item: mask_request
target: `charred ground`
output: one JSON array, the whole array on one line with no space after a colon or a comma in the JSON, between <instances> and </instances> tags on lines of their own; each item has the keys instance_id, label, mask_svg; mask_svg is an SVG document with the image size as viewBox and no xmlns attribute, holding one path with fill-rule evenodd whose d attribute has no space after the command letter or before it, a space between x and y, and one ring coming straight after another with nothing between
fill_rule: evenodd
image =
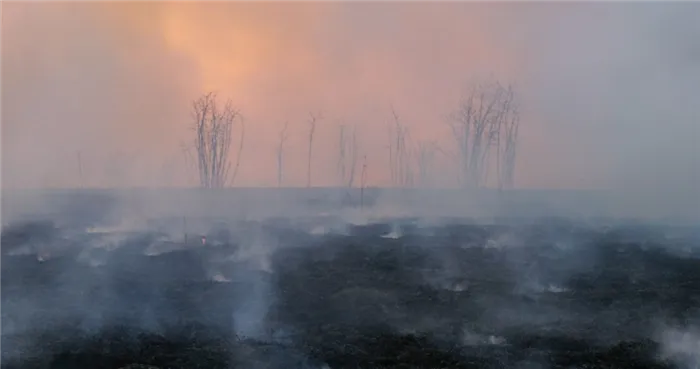
<instances>
[{"instance_id":1,"label":"charred ground","mask_svg":"<svg viewBox=\"0 0 700 369\"><path fill-rule=\"evenodd\" d=\"M700 306L700 251L698 231L693 228L629 224L604 227L559 219L522 222L505 221L485 225L467 220L440 221L428 226L410 218L360 225L345 225L342 232L317 234L283 219L229 223L213 223L204 246L196 236L187 242L166 240L156 232L142 231L113 235L60 228L50 221L15 224L2 230L2 368L9 368L348 368L680 368L693 363L692 338L682 346L670 342L665 330L691 331Z\"/></svg>"}]
</instances>

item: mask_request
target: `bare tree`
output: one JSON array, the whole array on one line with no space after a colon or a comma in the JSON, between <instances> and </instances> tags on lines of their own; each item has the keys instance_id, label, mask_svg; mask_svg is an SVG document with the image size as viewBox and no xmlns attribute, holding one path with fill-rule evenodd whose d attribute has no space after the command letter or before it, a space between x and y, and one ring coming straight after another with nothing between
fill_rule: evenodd
<instances>
[{"instance_id":1,"label":"bare tree","mask_svg":"<svg viewBox=\"0 0 700 369\"><path fill-rule=\"evenodd\" d=\"M495 149L496 154L496 163L499 186L505 173L501 170L505 143L502 139L504 131L515 113L514 106L514 94L511 86L505 87L498 82L489 84L474 86L466 98L462 100L459 109L453 114L450 126L458 147L459 153L460 168L463 186L474 188L483 186L488 178L488 173L490 154Z\"/></svg>"},{"instance_id":2,"label":"bare tree","mask_svg":"<svg viewBox=\"0 0 700 369\"><path fill-rule=\"evenodd\" d=\"M339 135L339 146L338 169L341 185L352 188L354 182L355 176L357 157L357 136L355 126L350 129L345 125L341 125Z\"/></svg>"},{"instance_id":3,"label":"bare tree","mask_svg":"<svg viewBox=\"0 0 700 369\"><path fill-rule=\"evenodd\" d=\"M312 154L314 134L315 134L317 120L320 119L320 116L317 116L312 113L310 113L309 125L310 127L308 138L308 146L307 169L307 181L306 188L311 187L311 180Z\"/></svg>"},{"instance_id":4,"label":"bare tree","mask_svg":"<svg viewBox=\"0 0 700 369\"><path fill-rule=\"evenodd\" d=\"M229 152L232 140L232 133L235 121L240 121L241 130L239 144L234 169L230 179L232 183L235 179L239 168L245 133L244 124L239 112L233 106L229 99L222 109L217 105L215 93L209 92L193 102L193 110L194 128L196 133L195 140L195 146L197 154L197 165L201 187L208 188L221 188L227 186L231 166Z\"/></svg>"},{"instance_id":5,"label":"bare tree","mask_svg":"<svg viewBox=\"0 0 700 369\"><path fill-rule=\"evenodd\" d=\"M288 126L288 122L285 122L284 126L280 134L279 141L277 149L277 177L278 187L281 187L283 182L283 166L284 150L284 146L289 137L287 132Z\"/></svg>"},{"instance_id":6,"label":"bare tree","mask_svg":"<svg viewBox=\"0 0 700 369\"><path fill-rule=\"evenodd\" d=\"M407 144L407 140L410 141L408 129L402 124L397 113L392 106L391 110L393 118L393 124L389 126L389 160L391 180L393 185L402 187L411 185L413 182L413 174L410 157L410 148Z\"/></svg>"}]
</instances>

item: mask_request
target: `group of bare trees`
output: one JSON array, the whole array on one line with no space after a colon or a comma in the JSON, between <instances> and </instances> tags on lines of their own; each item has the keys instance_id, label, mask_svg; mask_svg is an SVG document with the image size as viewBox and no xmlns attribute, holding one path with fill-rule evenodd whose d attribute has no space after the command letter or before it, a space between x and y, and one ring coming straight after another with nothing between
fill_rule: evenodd
<instances>
[{"instance_id":1,"label":"group of bare trees","mask_svg":"<svg viewBox=\"0 0 700 369\"><path fill-rule=\"evenodd\" d=\"M462 100L458 110L452 114L450 125L458 150L458 159L461 176L461 182L464 187L473 188L483 187L488 178L489 162L495 153L497 181L498 188L512 188L513 184L519 122L519 114L515 99L514 91L511 86L504 86L498 82L475 85L467 96Z\"/></svg>"},{"instance_id":2,"label":"group of bare trees","mask_svg":"<svg viewBox=\"0 0 700 369\"><path fill-rule=\"evenodd\" d=\"M417 185L421 187L428 187L433 183L432 178L435 161L437 154L444 154L435 141L427 140L421 140L414 142L411 138L409 130L401 121L396 111L392 107L392 121L389 126L389 147L388 145L390 174L392 185L398 187L407 187ZM417 174L414 168L417 167Z\"/></svg>"},{"instance_id":3,"label":"group of bare trees","mask_svg":"<svg viewBox=\"0 0 700 369\"><path fill-rule=\"evenodd\" d=\"M460 103L459 109L451 115L449 123L457 148L456 158L459 166L460 182L464 188L483 188L488 180L489 170L495 160L496 184L499 189L513 188L519 128L519 113L512 86L505 86L496 81L491 83L473 85L469 93ZM430 171L435 165L436 153L445 154L434 141L412 143L408 130L401 122L395 110L392 108L393 121L389 130L389 166L392 186L404 187L413 185L415 180L412 166L414 162L418 169L419 185L426 186L430 184L431 175Z\"/></svg>"},{"instance_id":4,"label":"group of bare trees","mask_svg":"<svg viewBox=\"0 0 700 369\"><path fill-rule=\"evenodd\" d=\"M196 153L196 167L198 172L200 188L222 188L232 184L236 177L240 165L245 135L245 126L240 112L234 108L232 103L229 99L222 108L218 105L216 93L210 92L193 101L193 127L195 134L194 146ZM321 119L319 115L310 114L308 140L307 173L306 187L310 187L312 178L312 168L313 146L317 120ZM282 186L283 182L284 148L289 136L288 131L288 122L286 122L280 136L277 151L277 180L278 186ZM240 127L240 133L238 137L238 148L232 174L231 171L230 150L233 139L233 132L237 122ZM191 162L189 148L186 144L183 148L185 152L186 162Z\"/></svg>"},{"instance_id":5,"label":"group of bare trees","mask_svg":"<svg viewBox=\"0 0 700 369\"><path fill-rule=\"evenodd\" d=\"M338 162L337 166L339 179L341 186L353 187L357 168L358 147L356 131L354 127L349 127L341 124L340 128L339 141ZM312 183L312 169L314 142L317 124L321 118L321 114L316 114L310 113L308 121L309 129L307 133L306 182L306 188L311 187ZM277 183L278 187L283 186L284 160L284 152L285 144L289 138L288 129L288 123L286 121L280 134L277 149Z\"/></svg>"},{"instance_id":6,"label":"group of bare trees","mask_svg":"<svg viewBox=\"0 0 700 369\"><path fill-rule=\"evenodd\" d=\"M193 102L193 115L195 136L194 145L196 152L196 166L198 171L200 186L204 188L222 188L234 181L239 169L243 148L245 132L245 127L243 119L238 110L234 108L232 103L229 99L222 107L218 105L216 93L207 93ZM240 127L240 131L236 156L232 171L232 164L230 160L230 150L233 139L233 132L236 125Z\"/></svg>"},{"instance_id":7,"label":"group of bare trees","mask_svg":"<svg viewBox=\"0 0 700 369\"><path fill-rule=\"evenodd\" d=\"M458 164L461 184L466 188L483 187L488 180L489 171L495 159L496 182L499 189L513 188L519 128L519 113L513 88L496 82L474 85L467 96L461 100L459 108L450 117L449 125L457 147L455 158ZM245 134L245 126L241 115L228 100L222 107L218 105L215 93L208 93L194 101L193 106L196 157L195 161L201 188L222 188L234 182L240 166ZM448 156L434 141L412 142L408 129L401 121L393 106L391 110L393 120L389 125L389 171L392 185L396 187L429 186L438 153ZM337 172L340 184L349 188L354 186L359 154L356 127L342 124L339 131ZM321 118L320 114L310 113L308 121L306 187L311 187L313 150L317 123ZM288 125L286 121L280 134L276 152L277 164L277 186L284 186L284 173L285 145L289 138ZM231 163L230 152L236 126L239 132L235 161ZM366 183L367 156L363 155L360 183L363 188Z\"/></svg>"}]
</instances>

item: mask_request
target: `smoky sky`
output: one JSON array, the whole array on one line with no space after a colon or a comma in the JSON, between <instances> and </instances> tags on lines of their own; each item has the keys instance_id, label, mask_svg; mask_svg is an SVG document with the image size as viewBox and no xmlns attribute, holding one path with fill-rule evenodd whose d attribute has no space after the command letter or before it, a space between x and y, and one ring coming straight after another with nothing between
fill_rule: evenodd
<instances>
[{"instance_id":1,"label":"smoky sky","mask_svg":"<svg viewBox=\"0 0 700 369\"><path fill-rule=\"evenodd\" d=\"M288 185L305 185L307 119L310 111L321 115L314 150L314 185L336 185L337 137L340 123L357 126L360 151L368 160L368 184L388 185L387 147L392 105L416 140L434 140L447 151L455 149L446 120L471 81L491 77L514 85L523 109L515 185L530 188L621 188L643 191L665 190L684 198L698 194L700 166L700 4L680 2L627 3L623 2L190 2L2 2L2 186L63 187L82 185L106 187L195 185L195 173L185 165L182 146L191 144L191 100L211 89L238 106L246 118L246 138L237 185L256 186L276 184L275 149L282 125L288 120L291 137L286 149L285 179ZM454 164L445 156L434 165L442 185L455 185Z\"/></svg>"}]
</instances>

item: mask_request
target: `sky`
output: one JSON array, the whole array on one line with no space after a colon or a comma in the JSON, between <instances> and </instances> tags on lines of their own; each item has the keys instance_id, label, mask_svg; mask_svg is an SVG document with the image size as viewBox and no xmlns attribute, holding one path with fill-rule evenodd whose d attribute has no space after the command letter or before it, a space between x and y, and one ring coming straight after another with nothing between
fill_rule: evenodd
<instances>
[{"instance_id":1,"label":"sky","mask_svg":"<svg viewBox=\"0 0 700 369\"><path fill-rule=\"evenodd\" d=\"M514 86L522 111L515 182L518 188L625 188L697 195L700 178L700 3L648 2L279 2L2 2L2 183L3 187L73 187L194 186L197 174L186 163L182 147L192 147L192 101L208 91L216 91L221 99L229 98L245 117L246 130L240 170L235 186L276 186L276 148L282 126L288 121L291 136L285 150L285 185L306 185L306 138L309 113L319 114L314 149L312 183L321 186L337 184L338 125L356 126L360 153L367 156L367 184L378 186L389 185L387 128L393 107L416 140L435 141L447 152L455 149L447 119L472 82L492 78ZM454 162L442 156L433 170L436 184L456 185Z\"/></svg>"}]
</instances>

